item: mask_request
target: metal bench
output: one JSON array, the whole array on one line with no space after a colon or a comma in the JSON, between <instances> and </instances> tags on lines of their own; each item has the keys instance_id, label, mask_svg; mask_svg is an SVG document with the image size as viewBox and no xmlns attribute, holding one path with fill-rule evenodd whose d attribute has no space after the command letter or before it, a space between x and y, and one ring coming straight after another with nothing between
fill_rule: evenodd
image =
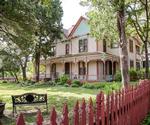
<instances>
[{"instance_id":1,"label":"metal bench","mask_svg":"<svg viewBox=\"0 0 150 125\"><path fill-rule=\"evenodd\" d=\"M16 106L20 106L23 105L21 106L25 105L23 106L28 105L43 104L47 105L46 106L47 112L48 110L47 95L48 94L43 94L29 93L24 93L26 94L18 95L12 95L13 110L13 114L17 112L16 107Z\"/></svg>"}]
</instances>

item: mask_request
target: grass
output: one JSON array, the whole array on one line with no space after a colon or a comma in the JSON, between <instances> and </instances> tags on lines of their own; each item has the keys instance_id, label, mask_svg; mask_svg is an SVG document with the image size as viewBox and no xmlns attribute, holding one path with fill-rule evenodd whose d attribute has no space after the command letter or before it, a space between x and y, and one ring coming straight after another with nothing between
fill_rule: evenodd
<instances>
[{"instance_id":1,"label":"grass","mask_svg":"<svg viewBox=\"0 0 150 125\"><path fill-rule=\"evenodd\" d=\"M0 98L3 98L3 101L6 102L6 111L12 111L12 104L11 95L16 95L25 93L29 92L42 93L47 93L48 95L48 101L49 111L53 105L54 107L55 105L58 115L61 111L62 113L62 108L64 103L67 102L69 110L70 111L72 110L74 105L76 101L77 100L81 101L83 97L84 98L87 100L91 97L95 100L96 94L97 94L102 90L106 93L107 93L112 90L112 87L116 88L117 86L118 90L121 86L119 83L115 83L111 84L112 83L106 83L105 88L95 89L96 88L90 89L89 89L81 87L76 88L70 87L57 86L51 87L50 85L46 84L39 84L28 86L21 87L20 84L10 83L0 83ZM11 116L9 117L5 117L1 119L1 122L5 125L15 125L15 121L13 117ZM32 114L25 115L26 121L30 123L35 121L36 117L36 115L32 113ZM34 107L30 106L26 107L24 106L20 106L22 107L17 107L18 110L34 110L36 111ZM47 115L44 109L45 106L43 106L39 108L44 112L44 117L48 117L49 115L48 113ZM35 107L39 107L38 105L35 105Z\"/></svg>"},{"instance_id":2,"label":"grass","mask_svg":"<svg viewBox=\"0 0 150 125\"><path fill-rule=\"evenodd\" d=\"M143 119L142 125L150 125L150 112L144 120Z\"/></svg>"}]
</instances>

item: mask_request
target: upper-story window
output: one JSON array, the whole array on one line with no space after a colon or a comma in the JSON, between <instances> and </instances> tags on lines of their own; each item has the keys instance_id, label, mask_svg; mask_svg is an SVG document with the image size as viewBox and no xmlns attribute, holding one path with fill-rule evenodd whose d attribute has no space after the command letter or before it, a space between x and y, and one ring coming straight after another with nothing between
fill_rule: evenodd
<instances>
[{"instance_id":1,"label":"upper-story window","mask_svg":"<svg viewBox=\"0 0 150 125\"><path fill-rule=\"evenodd\" d=\"M130 52L133 52L133 40L129 40L129 48Z\"/></svg>"},{"instance_id":2,"label":"upper-story window","mask_svg":"<svg viewBox=\"0 0 150 125\"><path fill-rule=\"evenodd\" d=\"M56 46L52 46L51 48L51 52L52 56L55 56L56 54Z\"/></svg>"},{"instance_id":3,"label":"upper-story window","mask_svg":"<svg viewBox=\"0 0 150 125\"><path fill-rule=\"evenodd\" d=\"M65 49L66 55L69 54L69 44L66 44Z\"/></svg>"},{"instance_id":4,"label":"upper-story window","mask_svg":"<svg viewBox=\"0 0 150 125\"><path fill-rule=\"evenodd\" d=\"M86 39L80 39L79 42L79 52L87 52L88 50L88 40Z\"/></svg>"},{"instance_id":5,"label":"upper-story window","mask_svg":"<svg viewBox=\"0 0 150 125\"><path fill-rule=\"evenodd\" d=\"M140 47L136 45L136 54L140 54Z\"/></svg>"}]
</instances>

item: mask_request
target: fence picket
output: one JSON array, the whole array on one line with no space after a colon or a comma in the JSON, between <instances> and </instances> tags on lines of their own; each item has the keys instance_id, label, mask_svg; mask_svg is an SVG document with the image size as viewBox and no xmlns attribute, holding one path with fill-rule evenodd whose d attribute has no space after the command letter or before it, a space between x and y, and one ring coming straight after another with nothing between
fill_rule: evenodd
<instances>
[{"instance_id":1,"label":"fence picket","mask_svg":"<svg viewBox=\"0 0 150 125\"><path fill-rule=\"evenodd\" d=\"M89 119L88 125L93 125L94 123L94 117L93 104L92 98L89 99L88 112L88 121Z\"/></svg>"},{"instance_id":2,"label":"fence picket","mask_svg":"<svg viewBox=\"0 0 150 125\"><path fill-rule=\"evenodd\" d=\"M16 125L25 125L25 123L24 118L22 113L21 112L18 118L17 117Z\"/></svg>"},{"instance_id":3,"label":"fence picket","mask_svg":"<svg viewBox=\"0 0 150 125\"><path fill-rule=\"evenodd\" d=\"M82 100L81 111L81 119L80 122L81 120L81 125L86 125L86 105L84 97Z\"/></svg>"},{"instance_id":4,"label":"fence picket","mask_svg":"<svg viewBox=\"0 0 150 125\"><path fill-rule=\"evenodd\" d=\"M63 109L63 114L62 125L69 125L68 110L68 107L66 103L65 102Z\"/></svg>"},{"instance_id":5,"label":"fence picket","mask_svg":"<svg viewBox=\"0 0 150 125\"><path fill-rule=\"evenodd\" d=\"M73 121L73 125L79 125L79 102L77 101L74 108Z\"/></svg>"},{"instance_id":6,"label":"fence picket","mask_svg":"<svg viewBox=\"0 0 150 125\"><path fill-rule=\"evenodd\" d=\"M57 125L56 118L57 120L57 114L55 108L56 107L52 107L52 110L50 116L50 122L51 124L49 125Z\"/></svg>"},{"instance_id":7,"label":"fence picket","mask_svg":"<svg viewBox=\"0 0 150 125\"><path fill-rule=\"evenodd\" d=\"M127 86L123 89L118 92L113 93L109 95L104 96L104 92L100 92L96 97L96 108L94 109L92 98L89 99L89 102L86 109L86 102L84 98L83 99L79 110L79 102L77 101L74 107L73 114L73 125L95 125L93 124L100 125L139 125L140 123L145 117L150 110L150 81L148 80L144 80L140 81L138 86ZM57 114L54 106L53 108L52 108L50 116L50 125L61 125L69 125L69 115L68 108L67 104L64 104L63 109L62 115L62 120L61 122L57 121ZM24 115L21 112L20 114L16 120L16 125L25 125ZM42 125L43 121L43 118L40 109L37 113L37 117L36 121L37 125ZM72 115L70 118L72 119Z\"/></svg>"},{"instance_id":8,"label":"fence picket","mask_svg":"<svg viewBox=\"0 0 150 125\"><path fill-rule=\"evenodd\" d=\"M37 115L37 122L36 120L37 125L42 125L43 121L43 117L41 112L42 111L38 110Z\"/></svg>"}]
</instances>

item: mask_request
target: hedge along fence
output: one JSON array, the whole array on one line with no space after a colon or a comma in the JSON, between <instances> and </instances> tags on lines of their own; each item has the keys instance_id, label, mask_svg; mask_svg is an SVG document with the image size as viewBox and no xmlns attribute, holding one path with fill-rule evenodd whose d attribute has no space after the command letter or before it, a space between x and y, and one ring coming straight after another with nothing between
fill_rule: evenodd
<instances>
[{"instance_id":1,"label":"hedge along fence","mask_svg":"<svg viewBox=\"0 0 150 125\"><path fill-rule=\"evenodd\" d=\"M142 80L144 81L140 81L139 85L134 87L128 86L118 92L113 93L108 95L104 95L101 91L96 97L96 104L94 107L92 99L90 98L88 103L83 99L81 104L77 101L74 107L73 111L73 115L69 117L68 107L67 104L64 104L63 110L61 118L58 118L57 113L55 109L55 107L53 107L50 113L50 117L49 122L45 124L48 125L139 125L141 121L145 118L150 109L150 81L146 80ZM37 119L36 121L37 125L44 125L41 111L39 110L37 113ZM21 113L17 119L16 121L16 125L25 125L23 114ZM73 121L72 122L68 119L73 119Z\"/></svg>"}]
</instances>

